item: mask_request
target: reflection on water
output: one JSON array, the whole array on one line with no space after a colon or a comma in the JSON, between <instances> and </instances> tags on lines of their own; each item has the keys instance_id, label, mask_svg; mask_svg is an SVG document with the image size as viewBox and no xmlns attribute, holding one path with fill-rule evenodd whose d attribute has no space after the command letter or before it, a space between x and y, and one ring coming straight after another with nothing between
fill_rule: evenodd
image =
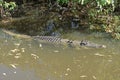
<instances>
[{"instance_id":1,"label":"reflection on water","mask_svg":"<svg viewBox=\"0 0 120 80\"><path fill-rule=\"evenodd\" d=\"M120 78L120 56L119 51L120 45L118 45L120 42L110 41L106 39L98 39L90 38L87 34L85 37L85 34L74 33L66 35L64 36L67 37L68 37L72 39L79 39L79 40L87 38L88 39L95 42L100 43L106 44L108 47L105 49L99 49L77 48L72 48L65 46L50 44L41 44L40 42L32 40L23 39L15 38L3 33L4 32L0 31L1 35L0 36L0 80L119 80ZM81 36L80 38L78 37Z\"/></svg>"},{"instance_id":2,"label":"reflection on water","mask_svg":"<svg viewBox=\"0 0 120 80\"><path fill-rule=\"evenodd\" d=\"M40 78L39 78L35 75L34 71L30 70L24 70L22 69L9 67L1 64L0 67L0 80L40 80Z\"/></svg>"}]
</instances>

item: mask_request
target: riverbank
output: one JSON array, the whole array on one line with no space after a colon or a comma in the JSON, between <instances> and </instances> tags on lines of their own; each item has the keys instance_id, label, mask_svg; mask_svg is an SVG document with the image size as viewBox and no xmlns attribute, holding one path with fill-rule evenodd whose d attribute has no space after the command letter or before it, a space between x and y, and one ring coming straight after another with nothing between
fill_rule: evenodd
<instances>
[{"instance_id":1,"label":"riverbank","mask_svg":"<svg viewBox=\"0 0 120 80\"><path fill-rule=\"evenodd\" d=\"M0 27L4 28L11 29L18 31L18 32L32 36L38 35L47 36L60 36L61 34L65 34L70 32L68 31L78 31L87 33L98 32L107 32L105 33L110 35L108 36L115 38L115 39L119 39L120 38L119 31L120 33L119 26L120 25L119 23L120 19L118 14L118 16L112 15L99 15L95 17L92 16L87 14L80 14L80 13L77 9L75 13L71 12L68 10L61 14L60 9L56 7L52 7L52 9L46 6L38 4L33 5L35 6L30 6L34 4L27 4L25 5L19 9L19 12L15 12L13 17L8 19L3 19L0 23ZM92 9L91 12L93 11ZM64 9L63 10L64 12ZM24 13L21 13L22 12Z\"/></svg>"}]
</instances>

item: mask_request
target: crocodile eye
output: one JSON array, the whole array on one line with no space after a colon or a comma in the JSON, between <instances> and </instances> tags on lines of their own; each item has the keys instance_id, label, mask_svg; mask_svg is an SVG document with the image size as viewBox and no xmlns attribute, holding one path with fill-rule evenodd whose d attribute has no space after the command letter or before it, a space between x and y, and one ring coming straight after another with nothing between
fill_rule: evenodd
<instances>
[{"instance_id":1,"label":"crocodile eye","mask_svg":"<svg viewBox=\"0 0 120 80\"><path fill-rule=\"evenodd\" d=\"M84 43L80 43L81 46L87 45Z\"/></svg>"},{"instance_id":2,"label":"crocodile eye","mask_svg":"<svg viewBox=\"0 0 120 80\"><path fill-rule=\"evenodd\" d=\"M86 40L82 40L80 44L82 46L83 46L87 45L87 41Z\"/></svg>"},{"instance_id":3,"label":"crocodile eye","mask_svg":"<svg viewBox=\"0 0 120 80\"><path fill-rule=\"evenodd\" d=\"M73 42L69 40L69 41L66 42L68 43L73 43Z\"/></svg>"}]
</instances>

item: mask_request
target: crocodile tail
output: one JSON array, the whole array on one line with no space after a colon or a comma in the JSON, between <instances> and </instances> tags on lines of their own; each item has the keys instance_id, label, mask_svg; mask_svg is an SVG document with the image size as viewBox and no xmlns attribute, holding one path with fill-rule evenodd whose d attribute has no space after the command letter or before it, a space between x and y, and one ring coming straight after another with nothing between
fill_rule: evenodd
<instances>
[{"instance_id":1,"label":"crocodile tail","mask_svg":"<svg viewBox=\"0 0 120 80\"><path fill-rule=\"evenodd\" d=\"M33 36L34 39L37 40L49 42L56 43L60 43L61 42L61 38L56 37L52 36Z\"/></svg>"}]
</instances>

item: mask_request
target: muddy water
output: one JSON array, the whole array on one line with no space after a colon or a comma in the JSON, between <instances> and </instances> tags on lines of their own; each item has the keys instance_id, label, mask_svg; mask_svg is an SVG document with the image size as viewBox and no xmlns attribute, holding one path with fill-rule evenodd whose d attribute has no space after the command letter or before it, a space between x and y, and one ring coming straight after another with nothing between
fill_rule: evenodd
<instances>
[{"instance_id":1,"label":"muddy water","mask_svg":"<svg viewBox=\"0 0 120 80\"><path fill-rule=\"evenodd\" d=\"M66 37L70 39L79 39L77 40L86 39L98 43L107 45L107 49L79 48L74 48L65 46L50 44L43 44L37 41L33 40L22 39L13 37L6 34L1 31L0 32L0 80L119 80L120 78L120 51L119 53L120 46L120 42L112 40L99 37L100 38L94 38L93 35L89 35L76 32L69 34L64 35L63 37Z\"/></svg>"}]
</instances>

